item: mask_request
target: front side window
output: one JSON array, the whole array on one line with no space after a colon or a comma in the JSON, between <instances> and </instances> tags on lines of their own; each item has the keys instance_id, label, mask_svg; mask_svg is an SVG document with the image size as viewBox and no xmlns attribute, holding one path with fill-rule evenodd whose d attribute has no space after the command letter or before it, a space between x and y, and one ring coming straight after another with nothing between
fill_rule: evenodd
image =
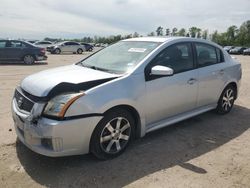
<instances>
[{"instance_id":1,"label":"front side window","mask_svg":"<svg viewBox=\"0 0 250 188\"><path fill-rule=\"evenodd\" d=\"M217 63L218 62L217 59L216 48L212 46L205 44L200 43L196 43L195 46L197 54L197 56L198 66L201 67L212 65Z\"/></svg>"},{"instance_id":2,"label":"front side window","mask_svg":"<svg viewBox=\"0 0 250 188\"><path fill-rule=\"evenodd\" d=\"M175 74L176 73L177 73L190 70L194 68L194 64L191 45L190 43L180 43L178 44L172 45L168 47L159 54L153 61L153 66L158 65L166 66L173 69Z\"/></svg>"},{"instance_id":3,"label":"front side window","mask_svg":"<svg viewBox=\"0 0 250 188\"><path fill-rule=\"evenodd\" d=\"M89 57L81 62L81 65L88 67L91 67L95 69L104 70L116 73L120 73L120 74L128 72L134 68L138 63L157 47L162 43L155 42L135 41L121 41L119 42L114 44L107 47L93 55Z\"/></svg>"}]
</instances>

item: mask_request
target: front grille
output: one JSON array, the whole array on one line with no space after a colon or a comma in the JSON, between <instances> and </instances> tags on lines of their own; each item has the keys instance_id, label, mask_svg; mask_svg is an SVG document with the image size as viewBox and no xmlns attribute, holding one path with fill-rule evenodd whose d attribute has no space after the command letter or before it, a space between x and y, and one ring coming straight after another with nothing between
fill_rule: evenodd
<instances>
[{"instance_id":1,"label":"front grille","mask_svg":"<svg viewBox=\"0 0 250 188\"><path fill-rule=\"evenodd\" d=\"M17 90L15 90L15 94L14 96L16 100L17 104L19 108L19 109L29 112L32 110L34 103L28 99Z\"/></svg>"}]
</instances>

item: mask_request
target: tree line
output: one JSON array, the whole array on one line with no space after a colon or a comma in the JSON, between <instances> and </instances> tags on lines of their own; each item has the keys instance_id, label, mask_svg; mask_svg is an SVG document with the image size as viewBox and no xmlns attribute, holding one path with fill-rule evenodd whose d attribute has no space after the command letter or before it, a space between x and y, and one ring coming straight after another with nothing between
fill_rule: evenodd
<instances>
[{"instance_id":1,"label":"tree line","mask_svg":"<svg viewBox=\"0 0 250 188\"><path fill-rule=\"evenodd\" d=\"M198 27L194 26L191 27L187 29L185 28L181 28L179 29L175 27L173 28L165 28L165 29L161 26L157 27L156 30L151 32L146 35L149 36L183 36L187 37L200 38L208 40L211 40L223 46L229 45L238 46L245 46L250 47L250 20L244 22L238 27L235 25L229 26L225 32L223 32L219 33L217 30L212 33L209 33L208 29L202 29ZM134 34L123 35L125 36L119 35L114 35L106 37L95 36L93 37L84 37L80 39L66 39L46 38L43 40L47 40L57 42L68 40L69 41L83 42L90 43L104 43L111 44L123 39L134 38L143 36L136 32L132 33Z\"/></svg>"}]
</instances>

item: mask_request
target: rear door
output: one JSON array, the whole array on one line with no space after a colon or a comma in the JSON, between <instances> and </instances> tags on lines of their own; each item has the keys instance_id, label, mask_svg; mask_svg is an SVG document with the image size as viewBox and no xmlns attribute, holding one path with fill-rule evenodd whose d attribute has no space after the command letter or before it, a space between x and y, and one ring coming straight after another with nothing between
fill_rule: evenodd
<instances>
[{"instance_id":1,"label":"rear door","mask_svg":"<svg viewBox=\"0 0 250 188\"><path fill-rule=\"evenodd\" d=\"M71 42L65 42L61 47L61 51L64 52L71 52L71 45L72 47Z\"/></svg>"},{"instance_id":2,"label":"rear door","mask_svg":"<svg viewBox=\"0 0 250 188\"><path fill-rule=\"evenodd\" d=\"M80 44L75 42L71 42L71 52L77 52L78 49L81 48Z\"/></svg>"},{"instance_id":3,"label":"rear door","mask_svg":"<svg viewBox=\"0 0 250 188\"><path fill-rule=\"evenodd\" d=\"M220 93L224 85L226 78L225 72L226 70L227 65L224 59L223 52L222 54L221 50L214 46L202 43L194 43L194 48L195 48L198 67L198 78L199 82L198 89L198 99L197 103L198 107L199 107L212 104L216 104L218 100L221 93Z\"/></svg>"}]
</instances>

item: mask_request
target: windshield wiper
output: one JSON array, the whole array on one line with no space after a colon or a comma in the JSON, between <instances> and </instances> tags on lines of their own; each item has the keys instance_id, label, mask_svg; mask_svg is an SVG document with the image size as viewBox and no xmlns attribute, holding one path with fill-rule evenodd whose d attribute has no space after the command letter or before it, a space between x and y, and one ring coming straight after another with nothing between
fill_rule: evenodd
<instances>
[{"instance_id":1,"label":"windshield wiper","mask_svg":"<svg viewBox=\"0 0 250 188\"><path fill-rule=\"evenodd\" d=\"M91 65L81 64L82 66L88 68L96 70L98 70L110 73L114 73L116 72L108 69L98 67Z\"/></svg>"}]
</instances>

